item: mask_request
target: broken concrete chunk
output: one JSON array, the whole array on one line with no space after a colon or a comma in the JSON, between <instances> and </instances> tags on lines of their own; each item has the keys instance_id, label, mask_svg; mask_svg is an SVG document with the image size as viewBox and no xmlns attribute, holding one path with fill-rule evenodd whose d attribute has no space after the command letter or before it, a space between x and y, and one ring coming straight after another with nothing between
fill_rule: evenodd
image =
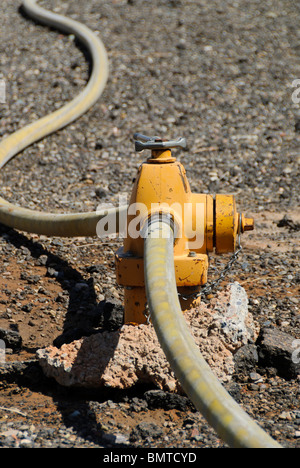
<instances>
[{"instance_id":1,"label":"broken concrete chunk","mask_svg":"<svg viewBox=\"0 0 300 468\"><path fill-rule=\"evenodd\" d=\"M135 326L131 325L124 325L117 330L105 330L62 345L59 349L54 346L38 350L37 354L41 367L46 375L55 379L60 384L64 386L95 387L110 387L122 389L129 388L138 383L150 384L162 390L174 393L182 393L182 389L173 372L163 352L152 324ZM231 380L235 368L232 350L236 350L248 342L256 332L253 319L248 310L246 292L236 283L218 294L210 304L202 303L199 308L190 310L184 314L189 329L202 355L221 382L225 383Z\"/></svg>"},{"instance_id":2,"label":"broken concrete chunk","mask_svg":"<svg viewBox=\"0 0 300 468\"><path fill-rule=\"evenodd\" d=\"M231 351L235 351L249 342L255 342L258 336L259 330L258 325L254 322L252 314L249 313L248 306L248 297L246 291L238 282L235 282L229 286L227 295L228 299L228 302L221 301L216 307L217 312L214 317L215 323L219 324L221 337L223 338L224 344L228 346Z\"/></svg>"}]
</instances>

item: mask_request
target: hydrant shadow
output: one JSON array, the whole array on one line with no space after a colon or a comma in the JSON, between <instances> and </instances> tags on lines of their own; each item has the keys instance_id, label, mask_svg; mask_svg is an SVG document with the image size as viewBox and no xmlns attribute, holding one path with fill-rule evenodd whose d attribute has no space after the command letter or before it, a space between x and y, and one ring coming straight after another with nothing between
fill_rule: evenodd
<instances>
[{"instance_id":1,"label":"hydrant shadow","mask_svg":"<svg viewBox=\"0 0 300 468\"><path fill-rule=\"evenodd\" d=\"M78 437L104 447L109 443L109 447L121 445L114 442L115 436L107 432L107 428L102 420L103 412L102 405L109 400L122 397L122 392L112 389L106 385L104 377L107 366L114 360L114 352L118 345L120 335L120 331L114 331L112 332L104 331L88 337L82 337L81 339L70 344L74 349L76 356L72 361L69 368L66 366L61 377L64 388L60 387L59 394L54 396L57 407L63 418L64 425ZM61 397L61 391L66 397ZM64 352L66 346L61 348Z\"/></svg>"},{"instance_id":2,"label":"hydrant shadow","mask_svg":"<svg viewBox=\"0 0 300 468\"><path fill-rule=\"evenodd\" d=\"M100 331L89 336L84 336L80 339L68 344L63 345L59 352L52 356L50 351L48 362L53 365L53 374L58 382L62 385L67 387L71 386L89 389L104 388L110 384L107 380L106 373L108 366L113 367L114 357L120 339L121 331L117 330L115 331Z\"/></svg>"},{"instance_id":3,"label":"hydrant shadow","mask_svg":"<svg viewBox=\"0 0 300 468\"><path fill-rule=\"evenodd\" d=\"M53 253L36 240L32 240L21 233L0 224L0 235L4 236L7 243L11 244L18 249L28 249L28 253L31 258L35 260L35 265L45 267L46 270L45 275L53 283L59 284L62 290L56 297L51 300L61 304L66 309L62 331L53 341L54 346L61 347L63 343L68 343L83 336L88 336L103 330L107 330L111 331L116 330L122 326L124 318L123 306L121 302L112 298L98 302L94 287L93 280L91 276L87 279L77 270L70 265L68 261ZM40 264L40 259L44 260ZM31 270L34 271L34 265ZM26 274L24 279L26 282Z\"/></svg>"},{"instance_id":4,"label":"hydrant shadow","mask_svg":"<svg viewBox=\"0 0 300 468\"><path fill-rule=\"evenodd\" d=\"M45 277L49 276L49 268L59 273L52 277L52 281L59 283L63 291L68 293L68 301L61 334L57 336L53 343L45 343L45 347L53 345L59 349L64 345L83 338L72 365L74 377L84 380L88 374L93 375L94 382L98 381L101 385L101 375L113 357L118 344L120 334L119 330L123 323L123 305L115 300L98 302L92 280L86 280L81 273L72 267L67 261L51 252L40 243L15 230L0 224L0 236L4 236L5 241L17 249L24 248L29 250L28 255L40 266L37 262L42 256L45 261L43 265L47 271ZM101 425L96 421L96 416L90 407L86 397L92 396L97 400L109 397L106 390L92 390L92 385L87 384L86 388L75 388L59 386L54 382L50 386L52 397L67 427L73 427L81 436L100 444L101 438ZM106 346L101 348L101 353L97 352L96 344L103 336ZM26 345L21 348L32 354L37 350L33 342L32 346ZM87 313L77 314L78 308L86 305ZM49 395L49 387L43 385L41 391ZM80 416L80 426L75 425L77 411ZM82 288L76 288L76 284L81 284Z\"/></svg>"}]
</instances>

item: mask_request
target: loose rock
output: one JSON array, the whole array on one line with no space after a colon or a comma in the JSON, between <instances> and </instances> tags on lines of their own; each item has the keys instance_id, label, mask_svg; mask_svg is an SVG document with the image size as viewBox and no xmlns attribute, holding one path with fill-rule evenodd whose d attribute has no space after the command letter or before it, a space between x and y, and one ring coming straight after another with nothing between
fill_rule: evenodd
<instances>
[{"instance_id":1,"label":"loose rock","mask_svg":"<svg viewBox=\"0 0 300 468\"><path fill-rule=\"evenodd\" d=\"M272 328L266 328L262 330L259 340L258 352L261 365L276 368L278 372L278 374L286 378L291 379L296 378L300 373L300 363L293 362L293 354L295 350L293 343L295 342L295 338L288 334Z\"/></svg>"}]
</instances>

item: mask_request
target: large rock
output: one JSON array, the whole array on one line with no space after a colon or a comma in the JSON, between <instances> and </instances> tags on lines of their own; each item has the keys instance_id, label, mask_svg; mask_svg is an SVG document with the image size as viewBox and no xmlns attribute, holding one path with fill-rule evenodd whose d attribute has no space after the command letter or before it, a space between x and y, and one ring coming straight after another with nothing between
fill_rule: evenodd
<instances>
[{"instance_id":1,"label":"large rock","mask_svg":"<svg viewBox=\"0 0 300 468\"><path fill-rule=\"evenodd\" d=\"M14 350L18 350L21 349L22 344L22 340L21 336L19 332L8 329L6 329L0 328L0 340L3 340L4 343L6 348L10 348Z\"/></svg>"},{"instance_id":2,"label":"large rock","mask_svg":"<svg viewBox=\"0 0 300 468\"><path fill-rule=\"evenodd\" d=\"M291 335L274 328L264 328L261 332L258 342L258 346L259 364L263 366L270 367L277 369L278 375L288 379L296 378L300 373L300 365L298 357L300 353L294 358L297 351L295 345L298 341ZM300 347L298 344L298 350Z\"/></svg>"},{"instance_id":3,"label":"large rock","mask_svg":"<svg viewBox=\"0 0 300 468\"><path fill-rule=\"evenodd\" d=\"M154 329L152 325L124 325L118 330L100 332L63 345L59 349L54 346L38 350L37 355L41 366L47 376L55 378L57 382L64 386L129 388L138 383L154 384L158 388L166 391L182 393L181 387L174 375L160 345ZM192 334L203 356L219 379L224 383L230 381L231 377L234 372L234 363L232 351L237 349L252 339L257 330L253 320L248 311L246 293L238 284L234 283L221 293L208 305L203 303L197 308L185 313L185 318Z\"/></svg>"},{"instance_id":4,"label":"large rock","mask_svg":"<svg viewBox=\"0 0 300 468\"><path fill-rule=\"evenodd\" d=\"M234 354L234 358L236 373L240 375L248 376L253 369L257 366L259 360L258 356L257 347L255 344L250 343L243 346Z\"/></svg>"}]
</instances>

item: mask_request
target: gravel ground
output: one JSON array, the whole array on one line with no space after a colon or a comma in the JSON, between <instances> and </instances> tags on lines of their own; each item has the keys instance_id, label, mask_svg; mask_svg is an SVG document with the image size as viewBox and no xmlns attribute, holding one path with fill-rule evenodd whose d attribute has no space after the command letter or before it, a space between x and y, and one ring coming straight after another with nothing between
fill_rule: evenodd
<instances>
[{"instance_id":1,"label":"gravel ground","mask_svg":"<svg viewBox=\"0 0 300 468\"><path fill-rule=\"evenodd\" d=\"M132 134L137 131L175 138L183 135L188 140L188 151L175 153L186 168L193 192L234 193L240 208L257 222L255 231L243 237L243 252L226 280L240 282L248 293L251 312L262 328L282 333L300 340L299 290L299 192L300 105L292 101L293 81L300 78L300 7L292 0L245 1L181 0L114 0L110 3L99 0L46 0L42 5L83 22L98 32L107 47L110 63L110 79L103 95L96 105L75 123L26 150L3 169L1 175L1 196L25 207L56 212L92 211L100 204L118 201L119 193L130 193L133 178L145 155L134 153ZM166 393L156 389L138 387L126 392L88 392L66 389L45 378L35 360L35 350L53 343L62 343L82 335L87 328L98 326L114 330L122 321L122 290L115 283L114 254L121 240L64 239L25 234L0 226L0 327L8 333L6 365L1 367L0 422L0 447L226 447L186 397ZM5 79L7 90L6 103L0 105L2 137L59 107L78 93L86 83L90 67L83 51L72 39L26 19L18 9L21 1L2 0L0 8L2 21L0 34L1 54L0 78ZM286 448L300 448L300 381L297 375L286 375L275 363L240 360L228 390L249 414ZM229 257L211 257L210 278L214 278Z\"/></svg>"}]
</instances>

